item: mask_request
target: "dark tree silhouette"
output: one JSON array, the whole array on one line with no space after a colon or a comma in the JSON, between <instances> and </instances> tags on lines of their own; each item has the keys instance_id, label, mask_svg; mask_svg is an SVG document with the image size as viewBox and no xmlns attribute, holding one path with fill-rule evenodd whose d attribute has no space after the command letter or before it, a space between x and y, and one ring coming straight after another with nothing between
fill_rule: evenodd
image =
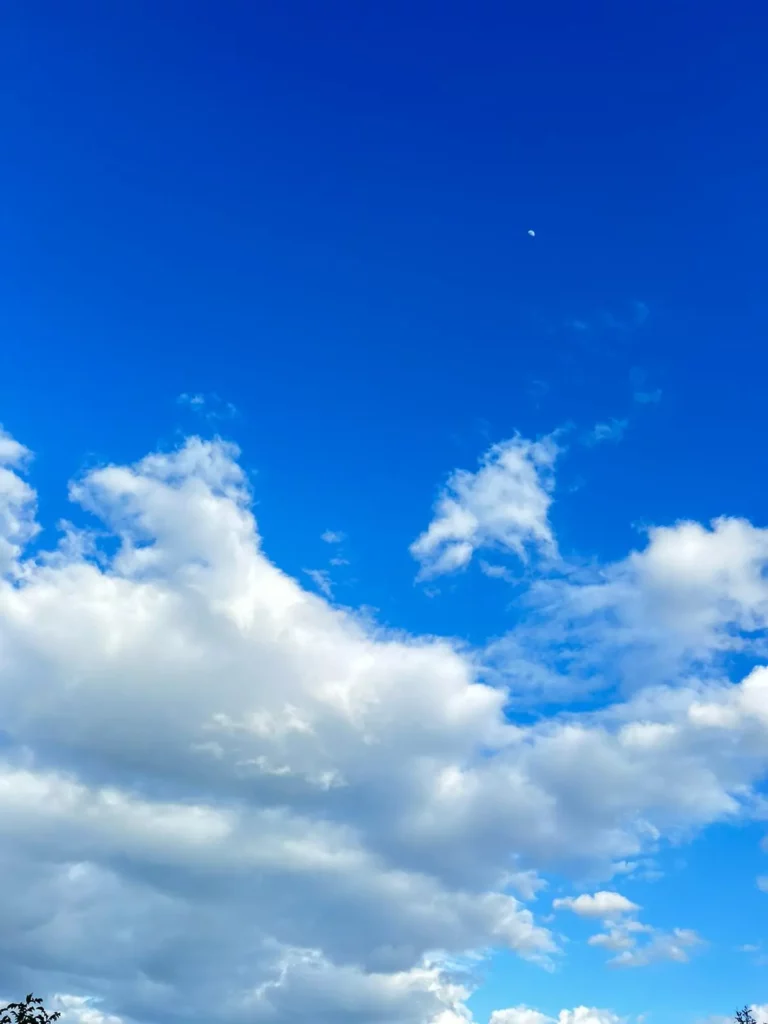
<instances>
[{"instance_id":1,"label":"dark tree silhouette","mask_svg":"<svg viewBox=\"0 0 768 1024\"><path fill-rule=\"evenodd\" d=\"M742 1009L737 1010L735 1014L735 1024L759 1024L752 1013L749 1007L745 1005ZM1 1020L0 1024L4 1024Z\"/></svg>"},{"instance_id":2,"label":"dark tree silhouette","mask_svg":"<svg viewBox=\"0 0 768 1024\"><path fill-rule=\"evenodd\" d=\"M43 1006L43 1000L39 998L34 998L32 992L26 996L25 1002L8 1004L0 1009L0 1024L52 1024L60 1018L60 1011L49 1015Z\"/></svg>"}]
</instances>

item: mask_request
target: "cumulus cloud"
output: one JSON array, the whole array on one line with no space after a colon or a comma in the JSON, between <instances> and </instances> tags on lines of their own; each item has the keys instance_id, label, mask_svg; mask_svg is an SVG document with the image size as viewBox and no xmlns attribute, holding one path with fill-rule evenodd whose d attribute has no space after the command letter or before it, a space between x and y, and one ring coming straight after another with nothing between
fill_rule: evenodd
<instances>
[{"instance_id":1,"label":"cumulus cloud","mask_svg":"<svg viewBox=\"0 0 768 1024\"><path fill-rule=\"evenodd\" d=\"M558 952L553 936L524 903L541 888L543 873L595 870L640 857L668 831L694 828L744 812L768 766L768 670L757 670L741 682L655 687L598 712L514 724L505 714L508 691L479 682L475 657L448 641L394 634L307 591L266 559L252 511L250 493L234 445L191 438L175 451L150 455L133 465L99 467L73 483L70 497L100 520L109 545L94 531L85 542L25 557L24 544L35 534L34 493L23 478L23 450L7 438L5 492L14 495L14 516L0 516L4 561L0 590L0 716L0 896L5 912L0 941L0 991L72 992L71 1016L94 1012L143 1024L157 1019L157 1004L172 1005L178 1021L197 1020L204 1005L213 1020L318 1021L455 1024L470 1020L465 997L472 985L454 962L468 951L504 947L546 965ZM743 526L738 565L710 571L757 615L750 558L757 540ZM645 957L691 948L685 933L674 933ZM717 621L694 614L696 635L718 638Z\"/></svg>"},{"instance_id":2,"label":"cumulus cloud","mask_svg":"<svg viewBox=\"0 0 768 1024\"><path fill-rule=\"evenodd\" d=\"M537 1010L522 1005L516 1007L493 1011L490 1020L490 1024L619 1024L623 1020L610 1010L582 1006L561 1010L556 1018L551 1017Z\"/></svg>"},{"instance_id":3,"label":"cumulus cloud","mask_svg":"<svg viewBox=\"0 0 768 1024\"><path fill-rule=\"evenodd\" d=\"M347 986L359 993L359 1019L379 1019L367 1006L390 1006L388 1019L426 1020L444 1010L444 971L423 966L432 949L455 953L496 943L537 959L556 950L550 935L506 889L512 847L499 835L482 857L474 846L493 825L472 809L487 784L473 775L474 749L506 741L500 694L473 681L471 665L446 642L392 638L304 591L263 557L246 486L233 446L192 439L176 452L149 456L134 466L105 466L72 485L71 497L103 521L118 541L111 558L89 559L67 548L54 558L16 559L0 588L0 629L5 660L0 692L4 728L11 740L0 766L0 801L9 909L1 981L18 984L39 957L109 1001L108 1012L139 1019L151 1016L151 987L142 977L199 1005L213 993L236 991L245 973L266 1019L294 1019L299 998L311 999L319 1021L320 989L326 992L327 1019L335 1019ZM29 510L34 495L9 471ZM475 838L464 828L475 818Z\"/></svg>"},{"instance_id":4,"label":"cumulus cloud","mask_svg":"<svg viewBox=\"0 0 768 1024\"><path fill-rule=\"evenodd\" d=\"M758 656L767 656L765 629L768 625L768 531L742 519L719 517L708 526L684 521L669 527L651 527L645 547L610 565L584 568L574 566L560 577L536 580L525 598L532 613L528 621L486 649L486 664L520 695L530 690L537 698L550 695L557 699L583 695L585 690L608 686L645 687L649 681L678 684L692 676L722 678L725 656L746 652Z\"/></svg>"},{"instance_id":5,"label":"cumulus cloud","mask_svg":"<svg viewBox=\"0 0 768 1024\"><path fill-rule=\"evenodd\" d=\"M606 930L591 936L587 941L590 946L601 948L616 954L608 962L612 967L640 967L661 960L684 962L688 959L687 948L701 944L700 938L692 930L677 928L671 933L666 933L640 921L634 916L641 908L616 891L601 891L593 895L583 894L575 898L569 897L553 901L553 909L567 909L582 917L601 919ZM639 944L639 939L646 940Z\"/></svg>"},{"instance_id":6,"label":"cumulus cloud","mask_svg":"<svg viewBox=\"0 0 768 1024\"><path fill-rule=\"evenodd\" d=\"M548 516L554 483L553 470L558 448L552 437L535 442L518 437L493 446L482 458L480 468L474 473L460 469L451 474L435 505L434 516L428 527L410 547L411 554L421 565L419 577L424 579L466 568L477 549L490 548L511 553L525 561L532 550L550 558L556 554L556 545Z\"/></svg>"},{"instance_id":7,"label":"cumulus cloud","mask_svg":"<svg viewBox=\"0 0 768 1024\"><path fill-rule=\"evenodd\" d=\"M638 905L632 902L618 892L612 891L599 891L593 895L582 894L577 897L567 897L553 900L553 909L567 909L582 917L607 919L623 914L634 912L640 909Z\"/></svg>"},{"instance_id":8,"label":"cumulus cloud","mask_svg":"<svg viewBox=\"0 0 768 1024\"><path fill-rule=\"evenodd\" d=\"M25 546L39 531L35 518L36 497L31 488L15 470L23 467L30 459L29 451L9 435L0 426L0 573L12 572Z\"/></svg>"}]
</instances>

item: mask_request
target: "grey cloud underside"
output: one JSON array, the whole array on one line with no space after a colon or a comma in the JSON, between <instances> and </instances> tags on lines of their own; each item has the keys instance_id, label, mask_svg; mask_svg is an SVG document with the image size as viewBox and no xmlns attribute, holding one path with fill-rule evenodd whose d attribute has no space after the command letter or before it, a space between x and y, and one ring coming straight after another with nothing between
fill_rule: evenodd
<instances>
[{"instance_id":1,"label":"grey cloud underside","mask_svg":"<svg viewBox=\"0 0 768 1024\"><path fill-rule=\"evenodd\" d=\"M470 1019L464 1003L471 981L453 964L465 952L503 945L544 964L559 954L551 934L522 902L540 889L537 872L609 870L612 862L642 854L664 833L743 813L768 758L768 675L760 669L740 685L687 679L658 690L644 690L600 714L551 718L522 729L505 719L506 690L478 683L476 659L445 641L392 635L304 590L264 557L235 448L191 439L175 453L152 455L134 466L99 468L72 486L72 498L98 517L120 544L113 558L94 556L95 538L70 531L58 551L24 561L23 549L34 535L33 494L22 478L24 449L5 436L0 445L0 549L5 577L0 586L0 706L5 737L0 764L1 899L9 924L0 940L0 992L39 990L66 995L71 1020L83 1018L83 996L100 996L102 1012L141 1022L199 1019L201 1005L217 1020L457 1024ZM762 620L764 596L752 578L755 562L765 558L762 532L742 523L711 559L713 613L703 606L699 579L693 613L676 591L686 567L660 555L653 580L682 610L668 637L716 638L728 613L751 626ZM706 552L719 545L724 527L696 536ZM723 558L734 571L721 586ZM642 599L634 622L646 628ZM722 585L733 612L723 612Z\"/></svg>"}]
</instances>

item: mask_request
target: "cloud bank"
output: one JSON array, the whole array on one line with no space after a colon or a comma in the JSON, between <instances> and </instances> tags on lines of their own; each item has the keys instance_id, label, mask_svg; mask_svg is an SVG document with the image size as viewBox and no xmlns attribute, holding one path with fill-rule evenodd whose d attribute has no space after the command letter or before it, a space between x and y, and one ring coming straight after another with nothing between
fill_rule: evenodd
<instances>
[{"instance_id":1,"label":"cloud bank","mask_svg":"<svg viewBox=\"0 0 768 1024\"><path fill-rule=\"evenodd\" d=\"M79 1024L156 1021L159 1004L178 1021L229 1021L451 1024L472 1019L465 1002L474 982L463 955L502 946L545 966L560 954L557 941L529 905L547 872L611 871L621 862L643 855L669 834L750 813L756 784L768 769L768 669L758 668L740 682L683 677L638 691L597 713L556 715L522 727L505 716L509 691L480 681L476 657L445 640L392 634L302 588L265 557L236 447L191 437L176 451L152 454L133 465L100 467L71 484L71 499L99 520L99 530L67 529L56 550L25 553L36 535L35 494L24 478L26 450L3 434L0 481L0 722L0 897L6 912L0 940L0 992L26 992L44 977ZM557 600L581 609L593 630L608 605L624 610L623 630L676 652L737 642L733 625L751 635L765 616L764 532L740 521L722 520L710 530L688 523L651 535L648 547L594 583L569 582ZM475 476L454 478L419 551L431 568L461 564L454 545L555 548L547 518L549 495L538 474L551 468L555 448L516 440L494 450ZM522 514L518 483L536 501ZM498 495L505 511L499 520L489 509ZM671 941L682 950L691 934L679 932ZM667 602L663 619L648 593Z\"/></svg>"}]
</instances>

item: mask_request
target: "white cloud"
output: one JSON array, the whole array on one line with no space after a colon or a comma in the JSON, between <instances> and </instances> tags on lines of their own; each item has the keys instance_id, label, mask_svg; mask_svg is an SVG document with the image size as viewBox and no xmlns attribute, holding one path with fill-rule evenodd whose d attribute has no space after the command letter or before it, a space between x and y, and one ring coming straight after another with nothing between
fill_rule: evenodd
<instances>
[{"instance_id":1,"label":"white cloud","mask_svg":"<svg viewBox=\"0 0 768 1024\"><path fill-rule=\"evenodd\" d=\"M596 423L592 429L585 436L584 440L586 444L592 446L604 442L612 442L616 443L622 439L628 425L628 420L612 418L610 421Z\"/></svg>"},{"instance_id":2,"label":"white cloud","mask_svg":"<svg viewBox=\"0 0 768 1024\"><path fill-rule=\"evenodd\" d=\"M572 568L560 578L539 579L532 587L527 598L532 614L530 621L493 645L485 653L489 667L522 695L524 686L536 695L548 692L558 698L578 696L586 688L618 685L642 687L649 682L678 684L691 674L721 678L722 656L738 650L767 656L765 630L768 625L768 529L758 528L745 520L720 517L707 527L693 521L649 529L646 547L609 566L588 569Z\"/></svg>"},{"instance_id":3,"label":"white cloud","mask_svg":"<svg viewBox=\"0 0 768 1024\"><path fill-rule=\"evenodd\" d=\"M123 1024L122 1019L117 1016L103 1013L92 1001L86 997L67 994L54 995L51 1006L52 1010L61 1014L60 1021L64 1024Z\"/></svg>"},{"instance_id":4,"label":"white cloud","mask_svg":"<svg viewBox=\"0 0 768 1024\"><path fill-rule=\"evenodd\" d=\"M623 1019L609 1010L594 1008L584 1006L580 1006L570 1010L561 1010L558 1016L558 1024L619 1024Z\"/></svg>"},{"instance_id":5,"label":"white cloud","mask_svg":"<svg viewBox=\"0 0 768 1024\"><path fill-rule=\"evenodd\" d=\"M482 458L480 467L475 473L459 470L452 473L435 506L435 514L427 529L411 546L410 550L421 566L419 578L424 579L466 568L477 549L493 548L512 553L525 561L532 550L550 558L556 554L556 546L548 516L552 500L553 470L558 448L551 436L535 443L517 436L510 440L493 446Z\"/></svg>"},{"instance_id":6,"label":"white cloud","mask_svg":"<svg viewBox=\"0 0 768 1024\"><path fill-rule=\"evenodd\" d=\"M520 1006L502 1009L493 1011L490 1018L490 1024L553 1024L554 1019L540 1011L521 1005Z\"/></svg>"},{"instance_id":7,"label":"white cloud","mask_svg":"<svg viewBox=\"0 0 768 1024\"><path fill-rule=\"evenodd\" d=\"M635 912L640 909L638 905L632 902L622 895L614 891L600 891L592 895L582 894L577 897L569 897L553 900L553 909L567 909L582 917L609 919L618 915Z\"/></svg>"},{"instance_id":8,"label":"white cloud","mask_svg":"<svg viewBox=\"0 0 768 1024\"><path fill-rule=\"evenodd\" d=\"M308 594L264 559L234 447L193 439L172 455L153 455L133 467L107 466L72 486L72 496L104 521L120 542L112 560L89 561L73 550L11 567L25 585L0 584L0 639L4 653L0 706L11 743L0 766L0 823L4 854L2 893L7 926L0 956L11 981L39 957L105 1000L106 1012L141 1019L151 1013L152 991L137 980L148 967L157 983L196 1004L237 990L247 976L274 1020L295 1019L299 998L312 1001L315 1020L336 1020L340 1004L359 1005L359 1020L375 1020L379 1004L399 1020L427 1020L444 1010L444 970L424 974L424 959L435 947L459 954L474 947L506 945L536 959L555 950L553 939L503 887L509 873L509 841L500 836L479 856L474 843L495 826L472 810L487 783L473 775L473 750L505 740L501 694L473 682L471 665L446 642L394 638Z\"/></svg>"},{"instance_id":9,"label":"white cloud","mask_svg":"<svg viewBox=\"0 0 768 1024\"><path fill-rule=\"evenodd\" d=\"M610 1010L582 1006L561 1010L556 1019L538 1011L522 1005L516 1007L493 1011L491 1015L490 1024L619 1024L623 1020Z\"/></svg>"},{"instance_id":10,"label":"white cloud","mask_svg":"<svg viewBox=\"0 0 768 1024\"><path fill-rule=\"evenodd\" d=\"M756 880L757 887L762 891L768 893L768 876L758 876Z\"/></svg>"},{"instance_id":11,"label":"white cloud","mask_svg":"<svg viewBox=\"0 0 768 1024\"><path fill-rule=\"evenodd\" d=\"M186 405L197 410L201 409L206 405L206 400L203 394L199 393L190 394L188 393L181 393L177 399L177 404Z\"/></svg>"},{"instance_id":12,"label":"white cloud","mask_svg":"<svg viewBox=\"0 0 768 1024\"><path fill-rule=\"evenodd\" d=\"M480 571L489 578L504 580L506 582L513 582L514 578L509 569L503 566L489 563L481 559L478 564Z\"/></svg>"},{"instance_id":13,"label":"white cloud","mask_svg":"<svg viewBox=\"0 0 768 1024\"><path fill-rule=\"evenodd\" d=\"M444 640L395 635L304 590L265 558L234 446L192 438L174 452L92 471L71 487L72 498L100 518L116 543L115 554L91 558L89 545L66 544L52 557L20 558L21 541L9 549L0 591L0 709L5 737L0 759L0 898L5 912L0 941L0 989L20 992L34 964L49 990L93 995L99 1012L141 1022L155 1020L158 1001L175 1003L178 1021L197 1020L201 1004L220 1022L251 1016L276 1024L309 1017L317 1022L447 1024L469 1019L463 1003L469 984L449 963L469 950L504 946L541 963L558 952L551 934L515 896L534 897L543 873L609 869L611 864L641 857L667 831L695 828L742 812L768 765L768 670L757 670L738 685L718 682L646 690L601 712L512 724L503 714L509 693L477 682L474 657ZM755 538L744 527L738 568L714 573L756 613L747 558ZM9 482L31 537L35 495L11 465ZM691 947L682 932L646 951L623 950L649 959ZM697 636L719 636L707 617Z\"/></svg>"},{"instance_id":14,"label":"white cloud","mask_svg":"<svg viewBox=\"0 0 768 1024\"><path fill-rule=\"evenodd\" d=\"M588 939L588 944L618 954L608 961L610 966L619 967L641 967L662 960L684 962L688 960L687 949L701 945L702 941L696 933L688 929L675 929L669 934L633 919L624 919L611 924L606 932L595 934ZM639 945L639 939L645 940Z\"/></svg>"},{"instance_id":15,"label":"white cloud","mask_svg":"<svg viewBox=\"0 0 768 1024\"><path fill-rule=\"evenodd\" d=\"M322 541L329 544L340 544L345 540L345 536L342 532L330 530L326 530L321 536Z\"/></svg>"},{"instance_id":16,"label":"white cloud","mask_svg":"<svg viewBox=\"0 0 768 1024\"><path fill-rule=\"evenodd\" d=\"M35 493L15 470L23 468L30 458L30 452L9 435L0 426L0 574L11 572L26 544L40 531L35 521Z\"/></svg>"},{"instance_id":17,"label":"white cloud","mask_svg":"<svg viewBox=\"0 0 768 1024\"><path fill-rule=\"evenodd\" d=\"M655 962L666 960L685 963L689 960L689 949L702 944L702 940L693 930L676 928L670 933L656 932L650 942L640 948L632 949L625 949L609 962L610 966L621 967L638 967L647 966Z\"/></svg>"}]
</instances>

